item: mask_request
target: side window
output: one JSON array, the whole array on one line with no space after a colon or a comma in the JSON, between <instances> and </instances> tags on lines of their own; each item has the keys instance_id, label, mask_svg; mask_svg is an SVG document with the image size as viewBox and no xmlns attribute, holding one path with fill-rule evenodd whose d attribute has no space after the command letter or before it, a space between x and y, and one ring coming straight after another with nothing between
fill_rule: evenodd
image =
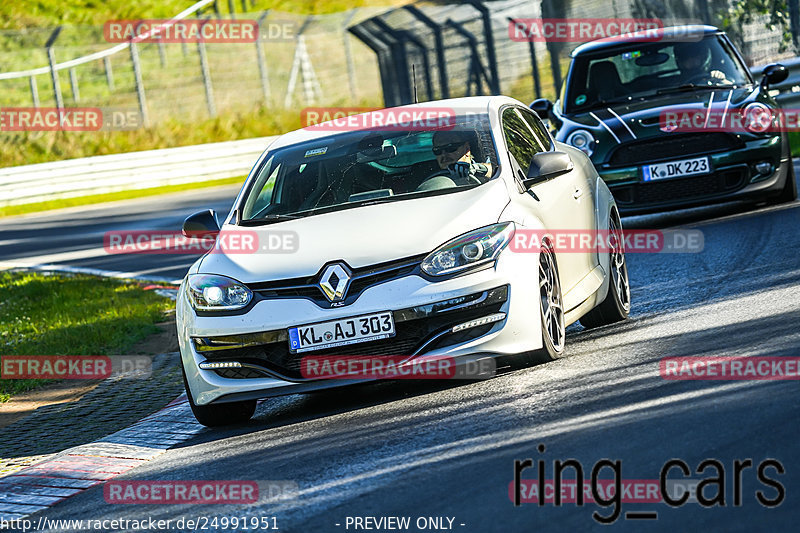
<instances>
[{"instance_id":1,"label":"side window","mask_svg":"<svg viewBox=\"0 0 800 533\"><path fill-rule=\"evenodd\" d=\"M502 126L505 139L511 154L519 165L523 172L527 174L529 168L534 154L542 151L541 146L525 122L514 108L507 108L502 115Z\"/></svg>"},{"instance_id":2,"label":"side window","mask_svg":"<svg viewBox=\"0 0 800 533\"><path fill-rule=\"evenodd\" d=\"M548 151L551 147L551 140L547 132L545 127L539 118L532 112L525 109L520 109L519 112L528 124L539 141L540 146L542 147L542 151Z\"/></svg>"}]
</instances>

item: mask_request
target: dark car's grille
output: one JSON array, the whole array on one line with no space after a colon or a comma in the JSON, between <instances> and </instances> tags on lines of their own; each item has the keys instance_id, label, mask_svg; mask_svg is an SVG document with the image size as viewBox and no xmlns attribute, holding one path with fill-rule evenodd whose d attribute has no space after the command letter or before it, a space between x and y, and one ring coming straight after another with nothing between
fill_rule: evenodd
<instances>
[{"instance_id":1,"label":"dark car's grille","mask_svg":"<svg viewBox=\"0 0 800 533\"><path fill-rule=\"evenodd\" d=\"M715 173L709 175L640 183L612 188L612 192L617 202L623 205L627 204L642 205L671 203L677 201L699 199L717 196L736 191L745 185L748 172L746 166Z\"/></svg>"},{"instance_id":2,"label":"dark car's grille","mask_svg":"<svg viewBox=\"0 0 800 533\"><path fill-rule=\"evenodd\" d=\"M608 165L614 167L647 164L660 161L735 149L743 146L742 142L729 134L722 132L714 132L712 133L700 133L673 135L667 135L655 138L622 144L613 151L608 160Z\"/></svg>"},{"instance_id":3,"label":"dark car's grille","mask_svg":"<svg viewBox=\"0 0 800 533\"><path fill-rule=\"evenodd\" d=\"M427 306L394 312L396 334L392 338L297 354L290 353L287 340L252 346L228 349L220 349L200 353L210 361L233 360L266 368L279 375L294 380L303 379L300 371L302 358L306 356L336 356L353 355L386 356L411 355L442 331L459 324L499 312L508 297L508 288L504 286L487 292L486 298L471 298L475 303L459 309L441 311L421 310ZM492 324L465 330L439 338L429 346L424 351L475 338L488 332ZM232 372L228 369L218 369L216 373L223 377L236 378L264 377L242 371ZM271 337L267 331L266 337Z\"/></svg>"}]
</instances>

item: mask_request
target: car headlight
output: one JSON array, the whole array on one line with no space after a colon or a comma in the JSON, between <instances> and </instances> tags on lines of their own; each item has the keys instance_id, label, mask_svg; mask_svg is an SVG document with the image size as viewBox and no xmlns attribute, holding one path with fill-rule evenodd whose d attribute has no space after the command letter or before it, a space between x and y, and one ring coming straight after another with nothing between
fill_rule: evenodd
<instances>
[{"instance_id":1,"label":"car headlight","mask_svg":"<svg viewBox=\"0 0 800 533\"><path fill-rule=\"evenodd\" d=\"M584 152L588 156L592 155L594 148L595 140L593 136L588 130L579 129L570 133L566 139L566 143Z\"/></svg>"},{"instance_id":2,"label":"car headlight","mask_svg":"<svg viewBox=\"0 0 800 533\"><path fill-rule=\"evenodd\" d=\"M773 113L771 108L759 102L754 102L749 104L745 107L743 112L744 118L744 125L747 130L752 133L763 133L767 131L771 128L773 119Z\"/></svg>"},{"instance_id":3,"label":"car headlight","mask_svg":"<svg viewBox=\"0 0 800 533\"><path fill-rule=\"evenodd\" d=\"M249 304L252 298L252 291L239 282L226 276L207 274L195 274L188 277L187 288L189 298L194 309L204 311L216 311L241 309Z\"/></svg>"},{"instance_id":4,"label":"car headlight","mask_svg":"<svg viewBox=\"0 0 800 533\"><path fill-rule=\"evenodd\" d=\"M445 275L457 272L494 261L511 240L515 227L514 222L505 222L480 228L460 236L441 246L424 258L421 264L421 269L427 274L433 276Z\"/></svg>"}]
</instances>

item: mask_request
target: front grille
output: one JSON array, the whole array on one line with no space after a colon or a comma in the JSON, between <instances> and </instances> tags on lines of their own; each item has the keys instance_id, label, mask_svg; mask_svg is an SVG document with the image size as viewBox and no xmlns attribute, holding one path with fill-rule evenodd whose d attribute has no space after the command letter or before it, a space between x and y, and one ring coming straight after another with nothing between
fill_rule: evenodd
<instances>
[{"instance_id":1,"label":"front grille","mask_svg":"<svg viewBox=\"0 0 800 533\"><path fill-rule=\"evenodd\" d=\"M413 273L425 255L421 255L352 270L352 278L343 304L348 305L354 302L364 290L375 285ZM275 281L251 283L246 285L259 297L271 299L278 298L308 298L322 307L330 307L330 303L325 296L318 284L322 270L312 276Z\"/></svg>"},{"instance_id":2,"label":"front grille","mask_svg":"<svg viewBox=\"0 0 800 533\"><path fill-rule=\"evenodd\" d=\"M709 198L733 192L745 186L748 173L747 167L740 167L703 176L645 182L611 188L617 202L623 205L628 204L641 205L671 203L675 201L680 201Z\"/></svg>"},{"instance_id":3,"label":"front grille","mask_svg":"<svg viewBox=\"0 0 800 533\"><path fill-rule=\"evenodd\" d=\"M301 365L303 356L410 356L439 333L458 324L499 312L508 297L508 287L504 286L490 291L484 300L474 299L475 305L444 311L431 310L430 306L394 311L396 335L392 338L297 354L290 353L287 340L254 346L199 352L210 361L233 360L266 368L283 377L293 380L302 380ZM484 334L492 328L488 325L469 329L439 338L428 350L466 341ZM216 371L219 375L236 379L264 376L241 375L242 369L236 369L240 374L225 369ZM267 333L264 338L278 338ZM197 338L194 345L199 346Z\"/></svg>"},{"instance_id":4,"label":"front grille","mask_svg":"<svg viewBox=\"0 0 800 533\"><path fill-rule=\"evenodd\" d=\"M735 149L743 147L743 143L731 135L723 132L715 132L711 133L698 133L662 136L657 138L630 142L621 145L614 150L607 162L609 166L614 167L647 164L661 161L688 157Z\"/></svg>"},{"instance_id":5,"label":"front grille","mask_svg":"<svg viewBox=\"0 0 800 533\"><path fill-rule=\"evenodd\" d=\"M257 370L246 368L227 368L223 369L219 369L213 370L221 377L231 379L248 379L270 377L265 373Z\"/></svg>"}]
</instances>

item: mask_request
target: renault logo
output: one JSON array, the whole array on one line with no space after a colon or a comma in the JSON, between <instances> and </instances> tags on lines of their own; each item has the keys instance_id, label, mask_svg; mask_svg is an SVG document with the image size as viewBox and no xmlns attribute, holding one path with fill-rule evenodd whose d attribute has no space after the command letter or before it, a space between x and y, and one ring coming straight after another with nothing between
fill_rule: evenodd
<instances>
[{"instance_id":1,"label":"renault logo","mask_svg":"<svg viewBox=\"0 0 800 533\"><path fill-rule=\"evenodd\" d=\"M329 301L334 302L343 300L351 277L349 270L343 265L338 263L327 266L324 270L321 276L319 286Z\"/></svg>"}]
</instances>

